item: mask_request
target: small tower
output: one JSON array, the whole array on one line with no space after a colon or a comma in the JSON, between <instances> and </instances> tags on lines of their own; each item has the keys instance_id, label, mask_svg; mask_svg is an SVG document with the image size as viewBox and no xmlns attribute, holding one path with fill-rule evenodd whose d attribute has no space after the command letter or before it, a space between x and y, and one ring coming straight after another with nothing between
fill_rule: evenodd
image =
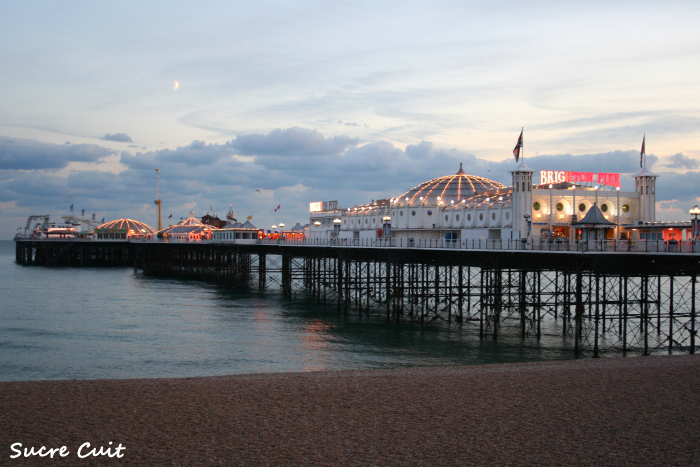
<instances>
[{"instance_id":1,"label":"small tower","mask_svg":"<svg viewBox=\"0 0 700 467\"><path fill-rule=\"evenodd\" d=\"M235 217L234 211L232 207L232 205L230 205L230 209L228 213L226 215L227 222L230 224L234 224L238 221L237 220Z\"/></svg>"},{"instance_id":2,"label":"small tower","mask_svg":"<svg viewBox=\"0 0 700 467\"><path fill-rule=\"evenodd\" d=\"M638 174L634 175L635 181L635 191L639 193L640 205L639 219L645 222L655 222L655 185L657 176L659 175L651 173L645 166Z\"/></svg>"},{"instance_id":3,"label":"small tower","mask_svg":"<svg viewBox=\"0 0 700 467\"><path fill-rule=\"evenodd\" d=\"M528 237L528 223L525 215L531 216L532 212L532 180L534 171L528 167L522 162L516 169L510 172L512 175L512 183L513 189L512 196L513 222L512 227L514 232L519 232L520 239Z\"/></svg>"}]
</instances>

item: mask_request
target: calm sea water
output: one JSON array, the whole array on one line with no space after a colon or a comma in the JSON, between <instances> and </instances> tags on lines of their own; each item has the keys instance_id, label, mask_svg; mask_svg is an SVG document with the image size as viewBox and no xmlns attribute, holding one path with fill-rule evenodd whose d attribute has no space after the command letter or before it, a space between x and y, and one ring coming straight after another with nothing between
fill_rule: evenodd
<instances>
[{"instance_id":1,"label":"calm sea water","mask_svg":"<svg viewBox=\"0 0 700 467\"><path fill-rule=\"evenodd\" d=\"M86 379L184 377L270 372L286 372L496 363L573 358L573 351L563 351L559 330L550 329L541 340L502 336L496 341L478 338L478 327L443 324L421 325L384 323L380 316L359 318L356 313L340 314L332 307L324 308L302 298L286 302L275 288L264 292L240 292L206 282L147 277L128 268L53 268L15 264L14 241L0 241L0 380Z\"/></svg>"}]
</instances>

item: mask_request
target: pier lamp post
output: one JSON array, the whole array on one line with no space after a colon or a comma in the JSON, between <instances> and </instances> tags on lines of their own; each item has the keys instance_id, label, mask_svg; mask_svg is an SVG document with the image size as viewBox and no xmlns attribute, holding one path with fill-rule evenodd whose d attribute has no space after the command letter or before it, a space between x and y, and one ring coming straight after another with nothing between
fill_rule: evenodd
<instances>
[{"instance_id":1,"label":"pier lamp post","mask_svg":"<svg viewBox=\"0 0 700 467\"><path fill-rule=\"evenodd\" d=\"M526 238L528 238L530 237L531 229L531 215L529 214L524 214L524 217L526 221L527 225L527 234Z\"/></svg>"},{"instance_id":2,"label":"pier lamp post","mask_svg":"<svg viewBox=\"0 0 700 467\"><path fill-rule=\"evenodd\" d=\"M280 230L284 228L285 226L285 224L284 223L280 223L279 226Z\"/></svg>"},{"instance_id":3,"label":"pier lamp post","mask_svg":"<svg viewBox=\"0 0 700 467\"><path fill-rule=\"evenodd\" d=\"M341 224L341 219L337 218L335 218L334 220L333 218L334 229L334 233L336 238L339 237L340 226Z\"/></svg>"},{"instance_id":4,"label":"pier lamp post","mask_svg":"<svg viewBox=\"0 0 700 467\"><path fill-rule=\"evenodd\" d=\"M391 217L387 215L382 218L383 225L382 228L382 237L387 238L389 238L391 230Z\"/></svg>"},{"instance_id":5,"label":"pier lamp post","mask_svg":"<svg viewBox=\"0 0 700 467\"><path fill-rule=\"evenodd\" d=\"M572 185L573 197L573 202L571 216L570 220L571 224L570 233L570 241L574 242L576 239L576 228L574 224L577 222L577 218L578 208L576 201L576 185Z\"/></svg>"},{"instance_id":6,"label":"pier lamp post","mask_svg":"<svg viewBox=\"0 0 700 467\"><path fill-rule=\"evenodd\" d=\"M551 183L549 186L550 193L549 214L549 239L551 239L553 234L553 186Z\"/></svg>"},{"instance_id":7,"label":"pier lamp post","mask_svg":"<svg viewBox=\"0 0 700 467\"><path fill-rule=\"evenodd\" d=\"M693 241L697 240L698 232L698 215L700 215L700 207L699 209L697 204L696 206L689 210L690 214L694 216L694 219L690 222L692 222L692 233Z\"/></svg>"},{"instance_id":8,"label":"pier lamp post","mask_svg":"<svg viewBox=\"0 0 700 467\"><path fill-rule=\"evenodd\" d=\"M619 240L621 235L620 230L621 230L620 225L620 187L616 187L617 203L616 211L617 231L616 239Z\"/></svg>"}]
</instances>

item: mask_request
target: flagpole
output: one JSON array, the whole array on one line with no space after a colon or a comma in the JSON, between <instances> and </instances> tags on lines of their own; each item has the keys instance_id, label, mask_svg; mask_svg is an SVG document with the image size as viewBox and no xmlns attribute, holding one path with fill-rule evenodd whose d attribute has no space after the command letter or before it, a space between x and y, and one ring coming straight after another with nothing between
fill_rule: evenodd
<instances>
[{"instance_id":1,"label":"flagpole","mask_svg":"<svg viewBox=\"0 0 700 467\"><path fill-rule=\"evenodd\" d=\"M523 142L521 147L521 151L522 163L520 164L524 165L524 139L523 137ZM524 127L521 127L521 134L525 133L524 132Z\"/></svg>"},{"instance_id":2,"label":"flagpole","mask_svg":"<svg viewBox=\"0 0 700 467\"><path fill-rule=\"evenodd\" d=\"M643 161L644 169L646 169L646 157L645 140L645 135L644 133L643 140L644 144Z\"/></svg>"}]
</instances>

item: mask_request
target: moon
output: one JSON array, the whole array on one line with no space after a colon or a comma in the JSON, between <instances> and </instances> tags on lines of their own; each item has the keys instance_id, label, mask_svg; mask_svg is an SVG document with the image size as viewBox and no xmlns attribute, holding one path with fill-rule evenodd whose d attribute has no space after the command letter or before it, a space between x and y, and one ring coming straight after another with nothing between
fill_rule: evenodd
<instances>
[{"instance_id":1,"label":"moon","mask_svg":"<svg viewBox=\"0 0 700 467\"><path fill-rule=\"evenodd\" d=\"M179 88L179 85L178 81L174 81L174 85L173 89L176 90Z\"/></svg>"}]
</instances>

